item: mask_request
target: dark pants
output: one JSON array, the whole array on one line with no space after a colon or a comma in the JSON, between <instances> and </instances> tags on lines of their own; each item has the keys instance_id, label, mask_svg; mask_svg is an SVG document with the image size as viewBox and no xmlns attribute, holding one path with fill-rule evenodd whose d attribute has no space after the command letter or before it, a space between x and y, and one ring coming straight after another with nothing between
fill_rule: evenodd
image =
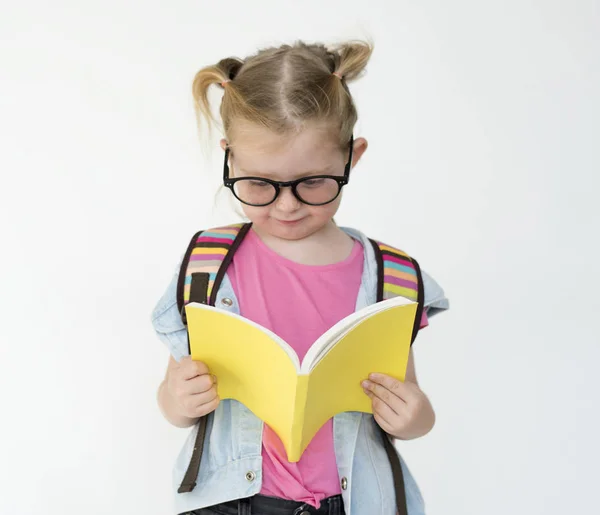
<instances>
[{"instance_id":1,"label":"dark pants","mask_svg":"<svg viewBox=\"0 0 600 515\"><path fill-rule=\"evenodd\" d=\"M271 497L257 495L253 497L229 502L198 510L191 512L191 515L345 515L342 498L340 495L334 496L323 500L318 510L312 506L303 503Z\"/></svg>"}]
</instances>

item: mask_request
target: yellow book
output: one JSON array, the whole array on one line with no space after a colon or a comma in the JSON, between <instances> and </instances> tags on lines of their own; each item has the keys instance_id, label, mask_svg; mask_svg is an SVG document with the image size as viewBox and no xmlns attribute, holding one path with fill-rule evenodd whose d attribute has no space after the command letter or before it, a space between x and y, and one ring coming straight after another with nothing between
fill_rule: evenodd
<instances>
[{"instance_id":1,"label":"yellow book","mask_svg":"<svg viewBox=\"0 0 600 515\"><path fill-rule=\"evenodd\" d=\"M218 392L221 399L234 399L242 403L258 417L271 427L283 442L289 462L297 462L315 434L330 418L339 413L349 411L372 413L371 401L361 388L361 383L371 372L380 372L404 381L417 303L401 297L396 297L364 308L343 319L322 335L309 349L302 363L290 345L269 330L241 316L200 303L188 303L186 310L192 359L204 362L218 379Z\"/></svg>"}]
</instances>

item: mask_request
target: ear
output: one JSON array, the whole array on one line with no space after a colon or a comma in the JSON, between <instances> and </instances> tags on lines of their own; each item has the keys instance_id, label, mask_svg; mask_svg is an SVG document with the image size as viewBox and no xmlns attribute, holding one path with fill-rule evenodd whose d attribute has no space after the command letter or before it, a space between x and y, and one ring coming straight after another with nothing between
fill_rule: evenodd
<instances>
[{"instance_id":1,"label":"ear","mask_svg":"<svg viewBox=\"0 0 600 515\"><path fill-rule=\"evenodd\" d=\"M365 152L368 147L368 143L366 139L361 137L354 140L353 149L352 168L354 168Z\"/></svg>"},{"instance_id":2,"label":"ear","mask_svg":"<svg viewBox=\"0 0 600 515\"><path fill-rule=\"evenodd\" d=\"M225 151L228 144L228 143L226 139L221 139L220 141L220 145L223 151Z\"/></svg>"}]
</instances>

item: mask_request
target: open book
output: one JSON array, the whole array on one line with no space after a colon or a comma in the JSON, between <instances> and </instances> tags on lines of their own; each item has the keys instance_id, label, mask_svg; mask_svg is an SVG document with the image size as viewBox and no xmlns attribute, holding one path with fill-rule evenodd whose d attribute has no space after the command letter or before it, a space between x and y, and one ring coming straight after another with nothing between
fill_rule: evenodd
<instances>
[{"instance_id":1,"label":"open book","mask_svg":"<svg viewBox=\"0 0 600 515\"><path fill-rule=\"evenodd\" d=\"M404 381L417 304L400 296L366 307L344 318L321 336L309 349L302 363L293 349L283 340L267 329L241 316L200 303L189 303L186 308L191 354L193 359L205 362L218 381L218 392L221 399L234 399L242 403L275 431L284 444L289 462L297 462L315 434L328 419L341 412L349 411L372 412L371 401L361 388L361 382L372 372L384 373Z\"/></svg>"}]
</instances>

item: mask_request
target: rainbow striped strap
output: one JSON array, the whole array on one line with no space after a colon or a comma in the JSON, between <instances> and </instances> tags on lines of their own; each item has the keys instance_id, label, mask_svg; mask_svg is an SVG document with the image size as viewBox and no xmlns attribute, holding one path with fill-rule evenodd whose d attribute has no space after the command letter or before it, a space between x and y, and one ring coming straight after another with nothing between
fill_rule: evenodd
<instances>
[{"instance_id":1,"label":"rainbow striped strap","mask_svg":"<svg viewBox=\"0 0 600 515\"><path fill-rule=\"evenodd\" d=\"M395 297L401 296L418 303L412 339L413 343L420 327L424 304L424 288L420 268L417 261L404 252L395 248L375 240L370 240L376 255L378 267L377 296L377 302Z\"/></svg>"},{"instance_id":2,"label":"rainbow striped strap","mask_svg":"<svg viewBox=\"0 0 600 515\"><path fill-rule=\"evenodd\" d=\"M251 223L240 223L196 233L191 240L181 265L177 289L177 299L179 311L185 324L185 315L184 306L190 302L197 302L214 305L216 300L216 295L223 278L237 248L250 228Z\"/></svg>"},{"instance_id":3,"label":"rainbow striped strap","mask_svg":"<svg viewBox=\"0 0 600 515\"><path fill-rule=\"evenodd\" d=\"M219 287L236 250L251 227L251 223L239 223L196 233L191 240L181 265L177 290L178 308L184 322L186 324L184 306L190 302L197 302L214 305ZM421 319L423 306L423 287L419 264L406 253L378 241L370 240L376 255L378 267L377 302L398 296L402 296L419 304L413 341Z\"/></svg>"}]
</instances>

